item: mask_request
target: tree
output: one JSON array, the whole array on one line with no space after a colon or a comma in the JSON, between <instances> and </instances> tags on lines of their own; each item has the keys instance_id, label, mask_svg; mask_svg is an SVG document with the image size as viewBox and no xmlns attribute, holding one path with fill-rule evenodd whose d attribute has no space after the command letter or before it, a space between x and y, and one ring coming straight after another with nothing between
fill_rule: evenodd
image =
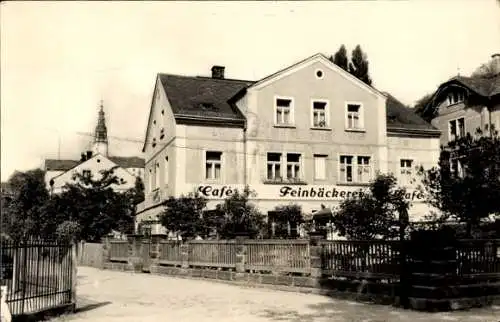
<instances>
[{"instance_id":1,"label":"tree","mask_svg":"<svg viewBox=\"0 0 500 322\"><path fill-rule=\"evenodd\" d=\"M337 52L330 59L332 62L346 71L348 71L348 62L347 51L345 45L342 44Z\"/></svg>"},{"instance_id":2,"label":"tree","mask_svg":"<svg viewBox=\"0 0 500 322\"><path fill-rule=\"evenodd\" d=\"M186 196L182 195L180 198L170 197L166 203L166 208L160 219L162 225L170 231L175 232L184 238L192 238L198 235L202 235L204 232L203 211L206 206L207 200L198 194L191 193Z\"/></svg>"},{"instance_id":3,"label":"tree","mask_svg":"<svg viewBox=\"0 0 500 322\"><path fill-rule=\"evenodd\" d=\"M426 171L420 170L422 177L422 190L427 194L427 202L432 206L440 210L440 214L435 216L437 221L443 222L448 219L454 219L466 224L466 235L471 238L473 232L483 220L494 214L499 218L500 212L500 162L500 140L496 131L490 136L484 136L479 129L474 137L469 133L464 137L451 142L441 150L439 166Z\"/></svg>"},{"instance_id":4,"label":"tree","mask_svg":"<svg viewBox=\"0 0 500 322\"><path fill-rule=\"evenodd\" d=\"M350 198L345 200L341 203L338 211L333 218L335 229L341 236L345 236L349 239L359 240L386 239L395 237L397 233L395 226L398 218L406 219L410 204L405 198L405 188L397 188L397 179L392 175L378 175L370 184L369 193L366 193L357 198Z\"/></svg>"},{"instance_id":5,"label":"tree","mask_svg":"<svg viewBox=\"0 0 500 322\"><path fill-rule=\"evenodd\" d=\"M82 239L89 241L100 241L100 239L114 230L124 233L130 233L133 226L134 214L134 188L125 192L116 192L114 188L127 183L113 174L117 167L107 170L103 170L97 178L92 175L87 177L82 173L76 173L73 178L74 182L66 184L63 188L62 193L53 196L47 208L52 215L57 218L55 231L60 224L66 221L77 222L81 228L80 235Z\"/></svg>"},{"instance_id":6,"label":"tree","mask_svg":"<svg viewBox=\"0 0 500 322\"><path fill-rule=\"evenodd\" d=\"M219 221L221 223L218 234L223 238L233 238L239 235L247 235L251 238L255 238L262 235L265 224L265 218L254 205L249 202L249 197L254 194L247 186L243 192L236 191L229 197L225 199L224 203L217 205L216 212L220 217Z\"/></svg>"},{"instance_id":7,"label":"tree","mask_svg":"<svg viewBox=\"0 0 500 322\"><path fill-rule=\"evenodd\" d=\"M356 77L367 84L370 85L373 83L369 76L369 63L366 55L362 50L360 45L357 45L353 51L351 57L351 61L349 64L349 72Z\"/></svg>"},{"instance_id":8,"label":"tree","mask_svg":"<svg viewBox=\"0 0 500 322\"><path fill-rule=\"evenodd\" d=\"M488 62L483 64L476 69L471 75L471 77L476 78L491 78L500 75L500 65L494 58L489 61Z\"/></svg>"},{"instance_id":9,"label":"tree","mask_svg":"<svg viewBox=\"0 0 500 322\"><path fill-rule=\"evenodd\" d=\"M414 106L414 110L416 114L417 114L421 117L428 122L430 122L436 115L436 111L432 109L426 109L427 106L430 102L433 96L433 94L427 94L417 100Z\"/></svg>"},{"instance_id":10,"label":"tree","mask_svg":"<svg viewBox=\"0 0 500 322\"><path fill-rule=\"evenodd\" d=\"M12 192L12 197L8 200L3 200L2 211L2 231L14 239L18 240L33 236L39 235L40 228L43 228L45 223L43 209L45 204L49 197L48 191L45 185L45 172L40 169L35 169L24 172L17 171L8 179L8 184Z\"/></svg>"}]
</instances>

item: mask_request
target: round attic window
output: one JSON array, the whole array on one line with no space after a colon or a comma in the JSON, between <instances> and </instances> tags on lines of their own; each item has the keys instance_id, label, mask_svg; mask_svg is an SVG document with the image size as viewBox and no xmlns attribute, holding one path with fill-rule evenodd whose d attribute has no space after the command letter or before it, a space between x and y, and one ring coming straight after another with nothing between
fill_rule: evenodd
<instances>
[{"instance_id":1,"label":"round attic window","mask_svg":"<svg viewBox=\"0 0 500 322\"><path fill-rule=\"evenodd\" d=\"M97 161L99 164L101 160L99 159L97 159Z\"/></svg>"},{"instance_id":2,"label":"round attic window","mask_svg":"<svg viewBox=\"0 0 500 322\"><path fill-rule=\"evenodd\" d=\"M321 70L316 70L316 77L319 79L323 78L323 71Z\"/></svg>"}]
</instances>

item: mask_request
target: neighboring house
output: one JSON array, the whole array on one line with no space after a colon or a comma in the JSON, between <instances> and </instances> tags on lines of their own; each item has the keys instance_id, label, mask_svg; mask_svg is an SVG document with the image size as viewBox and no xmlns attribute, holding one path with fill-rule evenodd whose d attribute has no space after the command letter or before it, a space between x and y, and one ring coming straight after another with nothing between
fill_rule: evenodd
<instances>
[{"instance_id":1,"label":"neighboring house","mask_svg":"<svg viewBox=\"0 0 500 322\"><path fill-rule=\"evenodd\" d=\"M439 131L391 96L369 86L334 64L324 55L316 54L259 81L247 81L224 78L224 66L212 67L212 77L193 77L165 74L157 74L143 150L146 156L145 180L146 200L138 206L137 222L157 222L166 198L197 191L209 200L207 208L212 209L235 191L247 185L258 193L252 200L262 212L269 212L279 205L294 203L301 205L305 212L312 213L326 205L330 208L336 206L345 198L363 193L377 172L394 173L410 191L407 197L413 201L411 215L416 219L427 212L423 195L415 189L416 166L428 168L436 165L439 157Z\"/></svg>"},{"instance_id":2,"label":"neighboring house","mask_svg":"<svg viewBox=\"0 0 500 322\"><path fill-rule=\"evenodd\" d=\"M457 138L465 136L468 133L474 135L477 129L481 129L484 135L491 135L493 130L500 130L500 72L496 76L482 77L470 77L458 76L454 77L440 85L423 112L424 114L432 116L432 124L442 132L441 141L441 145L445 146L451 141ZM500 54L496 54L492 56L491 65L496 64L500 67Z\"/></svg>"},{"instance_id":3,"label":"neighboring house","mask_svg":"<svg viewBox=\"0 0 500 322\"><path fill-rule=\"evenodd\" d=\"M108 138L104 112L102 104L101 104L94 136L93 145L93 151L88 151L82 154L80 160L45 159L43 168L46 172L45 178L46 184L49 190L55 193L60 192L62 187L67 183L73 182L73 175L77 172L85 174L91 174L97 179L102 170L108 170L112 168L116 168L114 174L124 181L125 184L116 186L116 190L125 190L134 186L137 177L143 179L145 162L143 158L137 157L108 156Z\"/></svg>"}]
</instances>

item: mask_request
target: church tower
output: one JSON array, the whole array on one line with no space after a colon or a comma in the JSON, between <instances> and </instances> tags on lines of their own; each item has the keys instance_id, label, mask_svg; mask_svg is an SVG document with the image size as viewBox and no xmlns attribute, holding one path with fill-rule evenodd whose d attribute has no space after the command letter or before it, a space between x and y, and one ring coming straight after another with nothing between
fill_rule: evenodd
<instances>
[{"instance_id":1,"label":"church tower","mask_svg":"<svg viewBox=\"0 0 500 322\"><path fill-rule=\"evenodd\" d=\"M101 100L99 113L98 114L98 120L96 128L95 127L94 142L93 152L94 154L98 153L104 156L108 157L108 143L107 130L105 122L105 114L103 108L103 101Z\"/></svg>"}]
</instances>

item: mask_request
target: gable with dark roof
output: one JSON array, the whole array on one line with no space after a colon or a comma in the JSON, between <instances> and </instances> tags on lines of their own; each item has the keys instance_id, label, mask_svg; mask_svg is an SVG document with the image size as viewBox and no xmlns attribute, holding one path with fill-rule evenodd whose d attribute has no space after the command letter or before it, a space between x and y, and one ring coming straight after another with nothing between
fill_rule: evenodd
<instances>
[{"instance_id":1,"label":"gable with dark roof","mask_svg":"<svg viewBox=\"0 0 500 322\"><path fill-rule=\"evenodd\" d=\"M78 165L82 161L72 160L45 159L45 171L67 171L73 168ZM119 166L123 168L145 168L145 161L143 158L135 157L125 157L113 156L107 158Z\"/></svg>"},{"instance_id":2,"label":"gable with dark roof","mask_svg":"<svg viewBox=\"0 0 500 322\"><path fill-rule=\"evenodd\" d=\"M48 171L66 171L72 168L77 165L80 161L72 160L49 159L46 159L45 162L45 170Z\"/></svg>"},{"instance_id":3,"label":"gable with dark roof","mask_svg":"<svg viewBox=\"0 0 500 322\"><path fill-rule=\"evenodd\" d=\"M493 77L474 77L456 76L445 82L440 85L426 106L422 110L421 114L435 116L436 111L435 110L438 104L441 100L444 94L446 94L448 88L452 86L458 86L466 88L480 97L484 101L496 100L500 99L500 74Z\"/></svg>"},{"instance_id":4,"label":"gable with dark roof","mask_svg":"<svg viewBox=\"0 0 500 322\"><path fill-rule=\"evenodd\" d=\"M243 126L245 119L241 111L230 104L228 102L234 95L254 82L249 81L225 79L220 79L205 77L193 77L164 74L159 74L158 76L166 94L175 118L178 123L186 120L200 118L204 120L212 120L216 121L221 120L228 122L232 121Z\"/></svg>"},{"instance_id":5,"label":"gable with dark roof","mask_svg":"<svg viewBox=\"0 0 500 322\"><path fill-rule=\"evenodd\" d=\"M244 96L248 88L259 84L311 59L320 59L335 66L327 57L321 54L317 54L275 73L257 82L252 81L203 77L193 77L159 73L157 77L166 94L177 124L239 126L243 127L245 123L245 116L236 105L236 101ZM387 96L387 130L402 132L420 133L424 135L439 136L439 131L393 97L359 81L368 88L381 95ZM150 117L154 101L151 100ZM146 140L149 132L149 123L146 132ZM357 81L351 74L347 73L349 77ZM339 72L344 72L339 67ZM145 148L144 143L143 152Z\"/></svg>"},{"instance_id":6,"label":"gable with dark roof","mask_svg":"<svg viewBox=\"0 0 500 322\"><path fill-rule=\"evenodd\" d=\"M137 157L120 157L115 156L107 158L119 166L123 168L144 168L145 166L145 159Z\"/></svg>"}]
</instances>

